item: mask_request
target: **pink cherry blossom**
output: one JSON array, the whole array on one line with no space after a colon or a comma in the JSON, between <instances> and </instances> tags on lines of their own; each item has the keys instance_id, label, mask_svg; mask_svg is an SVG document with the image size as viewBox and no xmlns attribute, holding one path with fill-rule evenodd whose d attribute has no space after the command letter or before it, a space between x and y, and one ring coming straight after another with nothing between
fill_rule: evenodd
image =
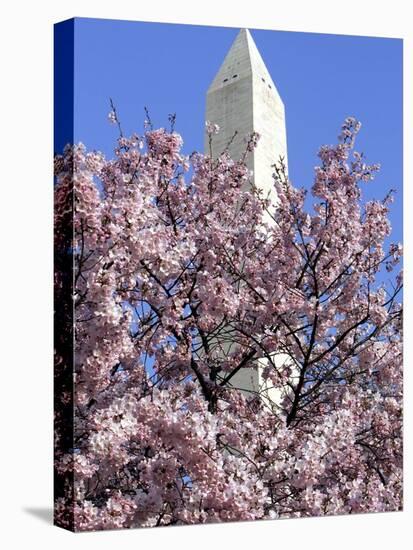
<instances>
[{"instance_id":1,"label":"pink cherry blossom","mask_svg":"<svg viewBox=\"0 0 413 550\"><path fill-rule=\"evenodd\" d=\"M55 406L55 520L58 525L77 531L398 510L402 508L402 346L401 245L385 245L391 232L388 198L364 202L363 186L372 181L379 166L366 164L363 155L353 150L360 123L349 117L344 123L338 145L321 147L311 192L313 208L306 208L306 191L293 186L282 164L275 166L274 185L279 199L275 207L248 186L249 172L245 163L252 148L261 146L257 135L247 136L245 157L236 163L226 152L216 159L199 153L184 156L180 134L148 126L145 135L120 136L111 160L81 144L69 146L55 160L55 295L56 299ZM244 392L231 383L240 368L254 370L263 363L262 378L280 393L280 401L269 406L258 391ZM211 144L219 128L208 124L207 131ZM119 124L115 110L109 120Z\"/></svg>"}]
</instances>

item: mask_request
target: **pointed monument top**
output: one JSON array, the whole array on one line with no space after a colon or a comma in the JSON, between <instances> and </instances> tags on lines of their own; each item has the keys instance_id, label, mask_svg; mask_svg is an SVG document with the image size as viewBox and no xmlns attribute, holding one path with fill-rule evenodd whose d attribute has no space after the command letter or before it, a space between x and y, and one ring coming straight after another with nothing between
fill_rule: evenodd
<instances>
[{"instance_id":1,"label":"pointed monument top","mask_svg":"<svg viewBox=\"0 0 413 550\"><path fill-rule=\"evenodd\" d=\"M214 90L233 83L237 80L247 76L255 75L268 84L268 86L274 90L277 96L279 96L278 92L266 66L248 29L243 28L239 31L226 56L219 70L211 84L208 91Z\"/></svg>"}]
</instances>

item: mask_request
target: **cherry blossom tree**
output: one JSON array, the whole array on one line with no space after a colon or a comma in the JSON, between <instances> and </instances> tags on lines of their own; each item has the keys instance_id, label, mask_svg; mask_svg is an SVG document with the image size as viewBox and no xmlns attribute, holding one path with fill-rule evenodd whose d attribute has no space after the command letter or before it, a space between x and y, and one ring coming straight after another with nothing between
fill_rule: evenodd
<instances>
[{"instance_id":1,"label":"cherry blossom tree","mask_svg":"<svg viewBox=\"0 0 413 550\"><path fill-rule=\"evenodd\" d=\"M109 117L121 130L112 160L77 143L55 157L55 295L56 299L55 412L55 523L75 531L399 510L402 506L402 365L400 244L387 244L391 229L387 214L392 197L365 202L361 187L369 184L379 166L369 166L353 146L361 124L351 118L346 119L337 145L321 147L311 194L314 205L309 209L305 191L290 183L281 159L273 168L278 201L275 206L257 189L251 189L245 160L252 148L260 146L257 134L248 137L245 157L235 163L225 150L217 159L199 153L183 156L181 137L172 129L153 129L149 122L144 135L123 136L115 108ZM258 393L241 391L231 383L239 369L256 369L259 361L264 361L263 378L279 391L280 399L269 406ZM211 141L219 128L207 125ZM281 353L291 360L280 363L274 359Z\"/></svg>"}]
</instances>

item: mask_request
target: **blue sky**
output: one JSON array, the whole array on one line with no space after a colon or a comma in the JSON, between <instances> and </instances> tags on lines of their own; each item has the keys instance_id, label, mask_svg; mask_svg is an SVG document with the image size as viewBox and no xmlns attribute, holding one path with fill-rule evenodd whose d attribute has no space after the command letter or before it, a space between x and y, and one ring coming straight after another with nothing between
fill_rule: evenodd
<instances>
[{"instance_id":1,"label":"blue sky","mask_svg":"<svg viewBox=\"0 0 413 550\"><path fill-rule=\"evenodd\" d=\"M317 151L320 145L334 142L345 116L354 115L363 123L357 148L365 153L369 162L381 162L382 169L375 182L365 187L365 198L382 198L391 187L397 190L396 201L392 208L393 240L402 240L402 39L360 37L249 29L285 104L286 112L289 167L290 176L296 186L311 187ZM239 30L231 28L88 19L75 19L74 93L75 111L74 140L83 142L91 149L99 149L111 157L117 129L108 123L109 97L114 99L125 133L143 132L144 106L148 107L155 127L168 125L168 113L177 113L176 130L183 136L185 153L203 149L205 93ZM57 149L62 148L57 135Z\"/></svg>"}]
</instances>

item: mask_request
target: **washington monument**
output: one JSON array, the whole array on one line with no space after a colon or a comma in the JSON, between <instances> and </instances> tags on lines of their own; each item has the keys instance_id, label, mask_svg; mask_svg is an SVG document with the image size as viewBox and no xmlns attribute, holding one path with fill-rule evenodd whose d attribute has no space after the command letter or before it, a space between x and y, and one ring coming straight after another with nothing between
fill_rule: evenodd
<instances>
[{"instance_id":1,"label":"washington monument","mask_svg":"<svg viewBox=\"0 0 413 550\"><path fill-rule=\"evenodd\" d=\"M212 156L217 158L226 148L234 161L240 160L246 149L246 138L254 131L260 135L258 146L247 156L247 166L252 172L252 185L264 191L264 197L269 196L272 203L276 204L276 195L273 176L274 170L273 166L282 157L287 168L287 151L285 113L283 102L248 29L241 29L228 52L219 70L208 89L206 97L206 121L219 126L220 130L218 134L213 136L212 147ZM269 387L262 377L262 371L268 359L259 359L256 368L245 368L238 371L231 381L233 386L242 390L247 394L251 392L260 394L261 398L271 406L280 402L282 396L279 391ZM273 356L272 361L275 366L291 360L287 355L279 353ZM205 140L205 153L209 154L209 139L207 134Z\"/></svg>"}]
</instances>

